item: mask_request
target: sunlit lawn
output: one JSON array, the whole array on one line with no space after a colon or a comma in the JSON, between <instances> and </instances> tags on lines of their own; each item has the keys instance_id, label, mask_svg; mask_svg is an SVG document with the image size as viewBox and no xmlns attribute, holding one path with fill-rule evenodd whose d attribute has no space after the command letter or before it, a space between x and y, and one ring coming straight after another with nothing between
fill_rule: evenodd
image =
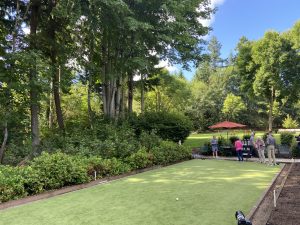
<instances>
[{"instance_id":1,"label":"sunlit lawn","mask_svg":"<svg viewBox=\"0 0 300 225\"><path fill-rule=\"evenodd\" d=\"M279 171L279 167L268 167L258 163L214 160L193 160L187 162L140 174L102 185L40 201L6 210L0 212L0 224L7 225L76 225L80 224L89 225L188 225L231 225L236 224L234 214L236 210L242 210L247 214L270 183L275 174Z\"/></svg>"},{"instance_id":2,"label":"sunlit lawn","mask_svg":"<svg viewBox=\"0 0 300 225\"><path fill-rule=\"evenodd\" d=\"M191 147L200 147L211 140L214 134L217 137L223 136L226 140L227 138L227 132L212 132L210 133L204 133L196 134L192 134L185 140L184 145ZM229 129L228 134L228 138L231 136L238 136L242 139L245 134L250 135L250 132L244 131L230 131ZM259 131L258 133L257 131L255 137L262 137L265 133L266 132ZM278 134L274 134L274 136L278 144L280 143L280 135Z\"/></svg>"}]
</instances>

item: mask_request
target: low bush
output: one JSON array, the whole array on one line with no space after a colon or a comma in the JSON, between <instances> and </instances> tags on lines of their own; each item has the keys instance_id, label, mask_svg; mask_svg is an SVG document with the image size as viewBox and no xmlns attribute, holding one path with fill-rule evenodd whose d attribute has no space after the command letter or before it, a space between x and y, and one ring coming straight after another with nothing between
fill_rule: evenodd
<instances>
[{"instance_id":1,"label":"low bush","mask_svg":"<svg viewBox=\"0 0 300 225\"><path fill-rule=\"evenodd\" d=\"M181 160L188 159L191 157L191 153L189 148L182 145L178 145L175 143L168 141L163 141L160 146L152 149L151 152L153 155L153 160L154 164L159 165L166 165L172 163L177 162Z\"/></svg>"},{"instance_id":2,"label":"low bush","mask_svg":"<svg viewBox=\"0 0 300 225\"><path fill-rule=\"evenodd\" d=\"M235 142L235 141L239 139L240 138L236 136L232 136L230 137L229 138L230 142L233 146Z\"/></svg>"},{"instance_id":3,"label":"low bush","mask_svg":"<svg viewBox=\"0 0 300 225\"><path fill-rule=\"evenodd\" d=\"M143 131L151 132L151 131L155 130L158 136L164 140L168 140L176 142L180 140L183 142L189 135L192 128L192 123L189 118L183 115L175 113L165 112L148 112L136 118L131 118L130 122L131 122L132 126L136 129L137 134L139 134Z\"/></svg>"},{"instance_id":4,"label":"low bush","mask_svg":"<svg viewBox=\"0 0 300 225\"><path fill-rule=\"evenodd\" d=\"M34 159L31 163L31 168L37 172L39 177L39 181L43 184L43 189L47 190L59 188L68 185L79 184L83 183L88 182L90 178L87 173L87 166L81 161L75 160L75 158L60 152L53 154L49 154L44 152L42 155Z\"/></svg>"},{"instance_id":5,"label":"low bush","mask_svg":"<svg viewBox=\"0 0 300 225\"><path fill-rule=\"evenodd\" d=\"M201 152L203 156L204 155L212 155L212 149L211 142L209 141L205 143L203 147L203 151ZM219 139L218 137L218 139L218 144L220 148Z\"/></svg>"},{"instance_id":6,"label":"low bush","mask_svg":"<svg viewBox=\"0 0 300 225\"><path fill-rule=\"evenodd\" d=\"M138 151L123 159L112 158L108 159L96 156L91 157L80 155L70 155L60 152L53 153L51 154L44 152L38 157L34 158L29 164L21 167L4 166L0 166L0 203L3 202L39 193L44 191L63 187L63 186L86 183L93 178L96 170L97 178L123 174L135 169L145 168L154 165L165 165L187 159L191 158L191 153L189 148L170 141L161 141L155 144L153 148L149 151L145 147L141 147Z\"/></svg>"},{"instance_id":7,"label":"low bush","mask_svg":"<svg viewBox=\"0 0 300 225\"><path fill-rule=\"evenodd\" d=\"M24 185L24 179L22 176L22 168L7 166L0 166L0 203L13 199L16 199L21 198L26 196L26 192L23 183Z\"/></svg>"},{"instance_id":8,"label":"low bush","mask_svg":"<svg viewBox=\"0 0 300 225\"><path fill-rule=\"evenodd\" d=\"M285 133L281 133L280 136L281 143L282 145L286 145L291 146L294 138L294 135L292 133L284 132Z\"/></svg>"},{"instance_id":9,"label":"low bush","mask_svg":"<svg viewBox=\"0 0 300 225\"><path fill-rule=\"evenodd\" d=\"M243 140L246 140L244 139L249 140L251 136L252 135L246 134L244 135L243 136Z\"/></svg>"},{"instance_id":10,"label":"low bush","mask_svg":"<svg viewBox=\"0 0 300 225\"><path fill-rule=\"evenodd\" d=\"M129 164L132 169L140 169L148 167L152 165L153 163L153 156L150 152L149 154L145 149L140 149L139 151L131 155L130 157L126 158L125 162Z\"/></svg>"},{"instance_id":11,"label":"low bush","mask_svg":"<svg viewBox=\"0 0 300 225\"><path fill-rule=\"evenodd\" d=\"M296 144L294 144L291 148L292 157L295 158L299 158L300 156L300 149L298 145Z\"/></svg>"},{"instance_id":12,"label":"low bush","mask_svg":"<svg viewBox=\"0 0 300 225\"><path fill-rule=\"evenodd\" d=\"M158 135L157 135L155 130L153 130L150 132L144 131L140 134L139 141L142 147L145 147L147 151L149 151L155 147L158 147L160 144L162 140Z\"/></svg>"}]
</instances>

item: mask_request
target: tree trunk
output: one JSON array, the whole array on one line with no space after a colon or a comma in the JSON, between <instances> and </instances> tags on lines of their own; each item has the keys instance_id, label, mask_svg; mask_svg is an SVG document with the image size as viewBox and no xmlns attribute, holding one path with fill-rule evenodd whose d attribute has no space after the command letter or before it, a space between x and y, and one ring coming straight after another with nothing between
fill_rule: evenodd
<instances>
[{"instance_id":1,"label":"tree trunk","mask_svg":"<svg viewBox=\"0 0 300 225\"><path fill-rule=\"evenodd\" d=\"M4 131L3 129L4 133L4 136L0 151L0 163L2 164L4 157L5 150L8 137L8 135L7 122L5 122L4 127Z\"/></svg>"},{"instance_id":2,"label":"tree trunk","mask_svg":"<svg viewBox=\"0 0 300 225\"><path fill-rule=\"evenodd\" d=\"M89 118L90 128L93 129L93 113L91 105L91 100L92 86L91 81L92 83L92 78L90 73L89 72L88 87L88 93L87 97L88 97L87 101L88 107L88 116Z\"/></svg>"},{"instance_id":3,"label":"tree trunk","mask_svg":"<svg viewBox=\"0 0 300 225\"><path fill-rule=\"evenodd\" d=\"M37 80L36 62L35 61L32 69L31 67L29 79L30 85L30 98L31 124L31 128L32 146L33 154L37 151L40 144L39 127L39 109L38 96L39 94L37 90L38 90L35 84ZM31 37L30 42L30 46L32 49L36 49L36 34L38 23L38 16L40 6L38 5L32 5L31 11L30 26L30 33Z\"/></svg>"},{"instance_id":4,"label":"tree trunk","mask_svg":"<svg viewBox=\"0 0 300 225\"><path fill-rule=\"evenodd\" d=\"M144 94L145 96L144 89L144 83L143 74L141 74L141 113L144 114L145 109Z\"/></svg>"},{"instance_id":5,"label":"tree trunk","mask_svg":"<svg viewBox=\"0 0 300 225\"><path fill-rule=\"evenodd\" d=\"M269 131L272 131L273 125L273 111L274 101L274 97L275 91L273 86L272 85L271 92L271 96L269 104L269 116L268 121L269 127Z\"/></svg>"},{"instance_id":6,"label":"tree trunk","mask_svg":"<svg viewBox=\"0 0 300 225\"><path fill-rule=\"evenodd\" d=\"M128 112L130 115L133 111L133 85L134 87L133 82L133 74L129 74L128 81Z\"/></svg>"},{"instance_id":7,"label":"tree trunk","mask_svg":"<svg viewBox=\"0 0 300 225\"><path fill-rule=\"evenodd\" d=\"M116 92L116 107L115 111L116 119L119 119L120 115L121 105L121 100L122 84L122 77L117 81Z\"/></svg>"},{"instance_id":8,"label":"tree trunk","mask_svg":"<svg viewBox=\"0 0 300 225\"><path fill-rule=\"evenodd\" d=\"M53 93L55 106L57 119L58 125L61 130L64 131L65 127L64 126L64 121L61 107L60 90L60 81L59 83L60 77L60 71L61 73L60 67L56 68L55 67L55 71L53 75ZM56 65L56 61L54 59L54 62L52 61L54 67Z\"/></svg>"},{"instance_id":9,"label":"tree trunk","mask_svg":"<svg viewBox=\"0 0 300 225\"><path fill-rule=\"evenodd\" d=\"M58 60L58 54L55 45L51 47L50 56L52 67L53 68L52 73L53 95L56 113L57 122L60 129L60 130L65 131L64 122L61 106L60 91L60 83L61 69ZM48 30L48 35L52 42L56 44L56 36L57 24L53 15L49 15ZM55 7L57 3L57 1L55 0L51 0L49 3L49 11L52 12Z\"/></svg>"},{"instance_id":10,"label":"tree trunk","mask_svg":"<svg viewBox=\"0 0 300 225\"><path fill-rule=\"evenodd\" d=\"M125 118L126 105L125 96L125 89L123 84L121 87L121 96L120 105L120 109L121 117L124 118Z\"/></svg>"},{"instance_id":11,"label":"tree trunk","mask_svg":"<svg viewBox=\"0 0 300 225\"><path fill-rule=\"evenodd\" d=\"M48 102L48 107L47 118L46 118L48 122L48 127L51 129L53 126L54 121L53 114L54 114L53 111L53 88L52 81L50 81L50 90L48 96L49 101Z\"/></svg>"}]
</instances>

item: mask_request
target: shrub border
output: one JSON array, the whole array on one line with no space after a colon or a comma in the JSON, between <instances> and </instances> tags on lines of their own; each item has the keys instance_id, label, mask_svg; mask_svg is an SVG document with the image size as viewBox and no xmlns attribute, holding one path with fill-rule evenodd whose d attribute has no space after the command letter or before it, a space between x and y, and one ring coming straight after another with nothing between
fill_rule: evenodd
<instances>
[{"instance_id":1,"label":"shrub border","mask_svg":"<svg viewBox=\"0 0 300 225\"><path fill-rule=\"evenodd\" d=\"M0 210L4 210L6 209L15 207L29 203L45 199L68 193L98 185L106 184L107 183L116 180L135 175L141 173L153 170L159 169L165 166L157 165L142 169L138 169L130 172L115 176L106 177L104 178L95 180L88 183L81 184L63 187L61 189L57 189L43 192L43 193L35 195L29 196L19 199L15 200L11 200L0 204ZM181 163L184 161L180 161L175 163L167 165L166 166L169 166L175 164ZM188 161L190 160L185 160Z\"/></svg>"}]
</instances>

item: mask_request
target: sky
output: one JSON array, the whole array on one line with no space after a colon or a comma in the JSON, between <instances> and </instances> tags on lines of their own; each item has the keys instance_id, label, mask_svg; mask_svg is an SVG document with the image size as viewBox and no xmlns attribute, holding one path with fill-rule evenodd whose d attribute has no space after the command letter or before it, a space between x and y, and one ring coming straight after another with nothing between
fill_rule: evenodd
<instances>
[{"instance_id":1,"label":"sky","mask_svg":"<svg viewBox=\"0 0 300 225\"><path fill-rule=\"evenodd\" d=\"M222 45L221 54L221 58L226 58L232 52L233 52L240 38L244 36L251 40L256 40L261 38L267 30L275 30L281 32L283 32L291 28L300 18L300 0L211 0L213 6L219 8L210 21L202 21L206 24L211 26L213 30L211 31L210 36L216 36L219 41ZM186 78L190 80L195 72L195 68L192 68L191 71L183 71ZM168 67L170 71L173 72L181 68L177 65L176 65Z\"/></svg>"}]
</instances>

